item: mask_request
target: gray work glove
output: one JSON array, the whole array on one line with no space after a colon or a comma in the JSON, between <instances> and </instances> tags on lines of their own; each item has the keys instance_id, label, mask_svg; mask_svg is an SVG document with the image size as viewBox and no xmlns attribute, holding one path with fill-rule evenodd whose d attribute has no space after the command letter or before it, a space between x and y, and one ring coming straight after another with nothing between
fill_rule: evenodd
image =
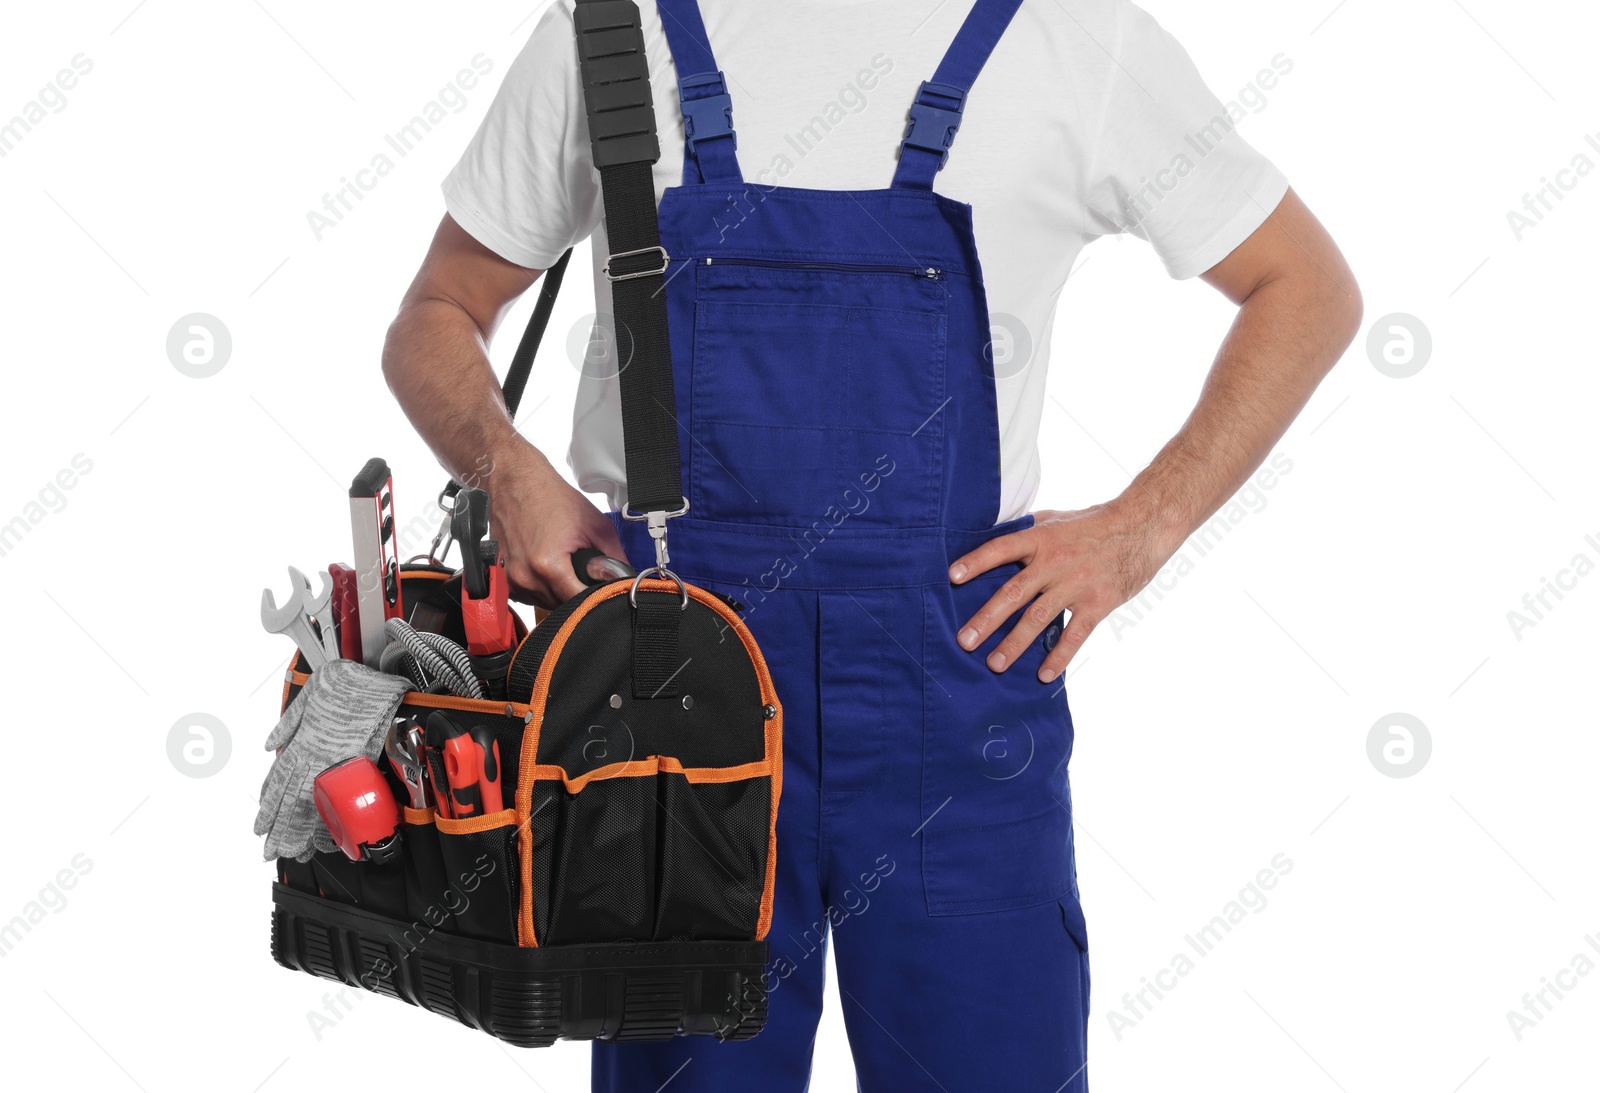
<instances>
[{"instance_id":1,"label":"gray work glove","mask_svg":"<svg viewBox=\"0 0 1600 1093\"><path fill-rule=\"evenodd\" d=\"M412 687L405 677L381 673L352 660L338 659L320 666L283 714L264 746L269 751L281 749L262 787L254 834L266 836L264 859L288 857L301 861L309 859L314 851L332 851L336 847L315 809L313 795L315 777L338 762L360 755L377 760L403 693Z\"/></svg>"}]
</instances>

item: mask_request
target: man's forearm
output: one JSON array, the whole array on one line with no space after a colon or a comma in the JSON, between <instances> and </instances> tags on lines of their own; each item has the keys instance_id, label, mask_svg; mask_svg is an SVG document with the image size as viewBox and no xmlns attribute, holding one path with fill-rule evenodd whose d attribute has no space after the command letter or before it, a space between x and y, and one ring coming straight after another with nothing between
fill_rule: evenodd
<instances>
[{"instance_id":1,"label":"man's forearm","mask_svg":"<svg viewBox=\"0 0 1600 1093\"><path fill-rule=\"evenodd\" d=\"M1176 551L1259 467L1352 340L1361 319L1361 304L1352 280L1319 270L1314 273L1285 277L1260 285L1245 299L1209 373L1196 406L1181 429L1115 502L1155 531L1164 557Z\"/></svg>"},{"instance_id":2,"label":"man's forearm","mask_svg":"<svg viewBox=\"0 0 1600 1093\"><path fill-rule=\"evenodd\" d=\"M447 470L461 483L490 491L490 522L505 559L507 577L515 598L551 609L583 588L570 562L574 552L588 546L620 559L625 555L612 521L564 479L539 450L517 433L488 357L488 344L508 308L540 277L539 271L514 264L484 246L446 214L388 333L383 356L384 375L404 412Z\"/></svg>"},{"instance_id":3,"label":"man's forearm","mask_svg":"<svg viewBox=\"0 0 1600 1093\"><path fill-rule=\"evenodd\" d=\"M489 359L485 336L475 320L460 306L448 300L427 298L407 301L389 330L383 357L384 375L403 411L449 473L464 484L486 486L497 469L549 467L543 455L515 430Z\"/></svg>"}]
</instances>

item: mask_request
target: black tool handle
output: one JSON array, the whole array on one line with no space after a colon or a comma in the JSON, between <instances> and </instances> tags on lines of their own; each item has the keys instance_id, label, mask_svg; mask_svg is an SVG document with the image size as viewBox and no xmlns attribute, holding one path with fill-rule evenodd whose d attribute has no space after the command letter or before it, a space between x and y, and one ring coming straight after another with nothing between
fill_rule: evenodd
<instances>
[{"instance_id":1,"label":"black tool handle","mask_svg":"<svg viewBox=\"0 0 1600 1093\"><path fill-rule=\"evenodd\" d=\"M637 573L627 562L610 556L593 547L584 547L573 553L571 557L574 573L583 584L592 586L607 583L612 580L635 577Z\"/></svg>"},{"instance_id":2,"label":"black tool handle","mask_svg":"<svg viewBox=\"0 0 1600 1093\"><path fill-rule=\"evenodd\" d=\"M461 490L456 499L452 512L452 536L461 546L463 580L470 598L480 601L489 595L489 578L482 548L489 531L489 496L486 491L474 487Z\"/></svg>"},{"instance_id":3,"label":"black tool handle","mask_svg":"<svg viewBox=\"0 0 1600 1093\"><path fill-rule=\"evenodd\" d=\"M373 457L367 461L353 480L348 495L353 498L370 497L378 497L382 489L392 476L386 461L379 457Z\"/></svg>"},{"instance_id":4,"label":"black tool handle","mask_svg":"<svg viewBox=\"0 0 1600 1093\"><path fill-rule=\"evenodd\" d=\"M492 701L501 701L507 697L507 676L514 649L507 649L493 654L470 655L470 659L476 676L484 685L486 698Z\"/></svg>"}]
</instances>

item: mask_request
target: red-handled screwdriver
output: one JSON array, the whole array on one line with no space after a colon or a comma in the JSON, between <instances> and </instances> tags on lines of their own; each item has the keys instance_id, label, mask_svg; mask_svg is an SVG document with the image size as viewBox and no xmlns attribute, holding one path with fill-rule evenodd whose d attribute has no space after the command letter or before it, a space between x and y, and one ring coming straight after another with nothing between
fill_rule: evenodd
<instances>
[{"instance_id":1,"label":"red-handled screwdriver","mask_svg":"<svg viewBox=\"0 0 1600 1093\"><path fill-rule=\"evenodd\" d=\"M486 686L488 698L497 700L505 697L506 676L515 642L513 614L509 604L509 586L498 542L489 538L489 494L479 488L465 488L457 496L453 506L452 533L462 551L461 604L468 651L476 673Z\"/></svg>"},{"instance_id":2,"label":"red-handled screwdriver","mask_svg":"<svg viewBox=\"0 0 1600 1093\"><path fill-rule=\"evenodd\" d=\"M436 750L442 756L452 817L457 819L499 812L504 808L500 777L501 767L497 740L489 727L481 725L466 728L442 710L430 714L427 724L427 744L430 752Z\"/></svg>"}]
</instances>

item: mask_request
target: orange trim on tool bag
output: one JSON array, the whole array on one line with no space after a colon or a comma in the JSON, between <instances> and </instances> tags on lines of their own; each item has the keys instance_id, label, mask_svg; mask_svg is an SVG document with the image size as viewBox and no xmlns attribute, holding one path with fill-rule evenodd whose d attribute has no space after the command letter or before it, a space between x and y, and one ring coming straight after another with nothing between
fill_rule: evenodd
<instances>
[{"instance_id":1,"label":"orange trim on tool bag","mask_svg":"<svg viewBox=\"0 0 1600 1093\"><path fill-rule=\"evenodd\" d=\"M296 684L303 685L308 676L302 676L295 671L295 665L300 657L298 650L292 655L290 663L287 669L280 702L280 715L289 705L291 687Z\"/></svg>"},{"instance_id":2,"label":"orange trim on tool bag","mask_svg":"<svg viewBox=\"0 0 1600 1093\"><path fill-rule=\"evenodd\" d=\"M776 824L783 763L781 740L782 712L766 662L747 627L730 606L719 597L690 583L683 586L691 597L709 607L728 622L743 643L757 674L762 703L773 706L776 714L765 722L763 761L732 768L690 768L703 777L693 777L672 756L613 765L569 781L563 768L537 764L538 743L551 677L563 646L575 626L596 604L628 592L633 583L622 579L589 595L564 622L543 656L528 705L534 716L523 734L515 812L522 821L519 835L520 883L518 924L519 946L537 948L532 899L533 833L527 819L531 813L533 784L542 774L548 779L559 777L566 784L579 786L604 771L616 768L639 767L632 775L617 773L608 777L643 775L665 769L683 773L691 781L730 781L767 774L771 785L766 873L755 939L765 940L771 923L776 863ZM678 592L678 581L649 577L637 585L643 591ZM723 777L724 771L740 771L739 777Z\"/></svg>"},{"instance_id":3,"label":"orange trim on tool bag","mask_svg":"<svg viewBox=\"0 0 1600 1093\"><path fill-rule=\"evenodd\" d=\"M499 812L461 819L437 817L436 826L441 834L464 835L497 829L516 823L517 815L515 809L505 809Z\"/></svg>"},{"instance_id":4,"label":"orange trim on tool bag","mask_svg":"<svg viewBox=\"0 0 1600 1093\"><path fill-rule=\"evenodd\" d=\"M402 697L402 705L422 706L471 712L503 717L526 718L531 709L527 704L445 695L433 695L420 692L408 691Z\"/></svg>"},{"instance_id":5,"label":"orange trim on tool bag","mask_svg":"<svg viewBox=\"0 0 1600 1093\"><path fill-rule=\"evenodd\" d=\"M736 782L770 775L771 763L765 760L729 767L684 768L676 758L669 756L651 756L644 759L617 763L595 769L575 778L569 777L564 768L554 764L536 764L530 770L537 781L561 781L569 794L575 794L592 782L631 777L647 777L662 773L682 774L692 784Z\"/></svg>"},{"instance_id":6,"label":"orange trim on tool bag","mask_svg":"<svg viewBox=\"0 0 1600 1093\"><path fill-rule=\"evenodd\" d=\"M434 825L436 818L436 810L432 806L418 809L407 806L402 806L404 823L416 826Z\"/></svg>"},{"instance_id":7,"label":"orange trim on tool bag","mask_svg":"<svg viewBox=\"0 0 1600 1093\"><path fill-rule=\"evenodd\" d=\"M771 791L769 809L769 833L764 888L759 910L755 940L765 940L770 929L775 888L777 816L782 785L783 766L782 729L783 709L777 698L765 660L741 622L740 631L758 671L763 696L774 708L774 716L767 720L764 741L770 768ZM730 609L735 622L739 621Z\"/></svg>"},{"instance_id":8,"label":"orange trim on tool bag","mask_svg":"<svg viewBox=\"0 0 1600 1093\"><path fill-rule=\"evenodd\" d=\"M510 679L515 670L517 659L520 655L532 631L520 638L512 651L512 655L507 667L507 679ZM544 622L544 619L552 612L535 607L535 629ZM585 605L581 605L574 613L587 610L587 600Z\"/></svg>"},{"instance_id":9,"label":"orange trim on tool bag","mask_svg":"<svg viewBox=\"0 0 1600 1093\"><path fill-rule=\"evenodd\" d=\"M483 699L475 699L449 695L435 695L408 690L402 695L401 706L420 706L484 714L488 716L519 718L526 720L531 708L528 704ZM292 684L304 686L310 677L309 673L292 672ZM285 703L290 684L285 682Z\"/></svg>"},{"instance_id":10,"label":"orange trim on tool bag","mask_svg":"<svg viewBox=\"0 0 1600 1093\"><path fill-rule=\"evenodd\" d=\"M519 779L515 802L518 817L528 817L531 811L532 784L531 773L535 765L544 705L554 664L572 629L596 604L624 591L619 581L619 587L593 593L576 608L553 638L542 660L528 706L538 711L524 732L519 759ZM530 824L524 821L519 832L520 886L518 924L519 946L537 947L532 908L532 875L533 835Z\"/></svg>"}]
</instances>

